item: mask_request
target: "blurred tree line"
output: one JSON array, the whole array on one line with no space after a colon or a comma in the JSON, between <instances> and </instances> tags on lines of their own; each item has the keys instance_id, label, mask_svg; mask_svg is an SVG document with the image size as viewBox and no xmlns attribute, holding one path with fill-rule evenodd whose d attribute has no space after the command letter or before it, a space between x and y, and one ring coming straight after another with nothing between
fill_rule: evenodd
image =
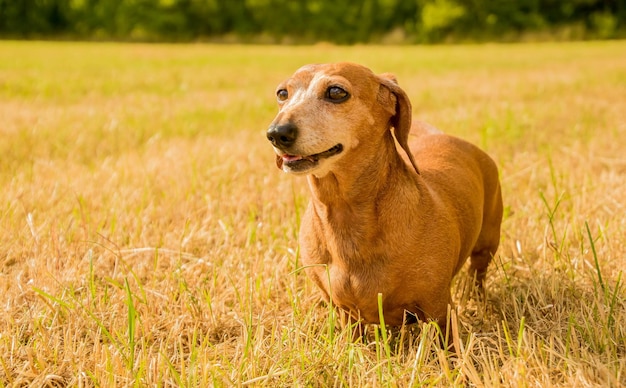
<instances>
[{"instance_id":1,"label":"blurred tree line","mask_svg":"<svg viewBox=\"0 0 626 388\"><path fill-rule=\"evenodd\" d=\"M406 42L420 42L504 40L516 40L527 35L563 39L606 39L626 36L626 0L0 0L0 38L27 38L130 40L153 41L227 40L265 42L303 42L326 41L340 43L373 42L389 39Z\"/></svg>"}]
</instances>

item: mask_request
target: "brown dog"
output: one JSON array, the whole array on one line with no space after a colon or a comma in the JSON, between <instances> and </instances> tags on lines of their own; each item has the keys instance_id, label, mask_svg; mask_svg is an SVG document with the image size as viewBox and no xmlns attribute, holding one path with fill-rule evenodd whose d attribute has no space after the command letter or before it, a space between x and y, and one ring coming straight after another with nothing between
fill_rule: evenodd
<instances>
[{"instance_id":1,"label":"brown dog","mask_svg":"<svg viewBox=\"0 0 626 388\"><path fill-rule=\"evenodd\" d=\"M363 66L349 63L304 66L277 88L279 112L266 133L274 148L278 167L287 172L306 175L313 196L302 221L300 237L302 260L308 274L333 303L366 323L379 323L378 293L382 293L385 323L391 325L402 325L406 312L423 320L434 320L445 326L448 306L451 302L450 290L451 280L471 255L471 272L481 287L488 266L499 245L502 203L497 166L487 154L465 141L446 135L423 123L411 124L411 107L408 97L390 74L376 75ZM413 139L409 148L409 132Z\"/></svg>"}]
</instances>

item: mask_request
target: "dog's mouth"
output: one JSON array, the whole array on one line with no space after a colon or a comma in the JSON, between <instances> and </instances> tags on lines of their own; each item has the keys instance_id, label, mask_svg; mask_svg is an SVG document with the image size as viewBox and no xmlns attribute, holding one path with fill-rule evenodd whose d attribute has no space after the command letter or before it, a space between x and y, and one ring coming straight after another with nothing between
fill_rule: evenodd
<instances>
[{"instance_id":1,"label":"dog's mouth","mask_svg":"<svg viewBox=\"0 0 626 388\"><path fill-rule=\"evenodd\" d=\"M343 144L338 144L327 150L316 154L306 156L302 155L295 155L287 154L277 155L276 160L277 166L281 169L286 166L291 172L302 172L310 169L316 166L320 160L335 156L343 151Z\"/></svg>"}]
</instances>

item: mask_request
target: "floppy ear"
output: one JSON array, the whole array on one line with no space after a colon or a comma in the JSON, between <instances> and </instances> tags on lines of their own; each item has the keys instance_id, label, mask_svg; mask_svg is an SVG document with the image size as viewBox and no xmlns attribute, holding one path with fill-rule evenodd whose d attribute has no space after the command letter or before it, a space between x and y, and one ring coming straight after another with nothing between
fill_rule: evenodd
<instances>
[{"instance_id":1,"label":"floppy ear","mask_svg":"<svg viewBox=\"0 0 626 388\"><path fill-rule=\"evenodd\" d=\"M392 114L391 123L394 129L394 134L397 141L408 157L417 174L420 174L416 163L408 145L408 138L411 127L412 114L411 105L408 97L404 91L398 86L395 76L389 73L385 73L379 76L381 83L378 95L378 99L388 112Z\"/></svg>"}]
</instances>

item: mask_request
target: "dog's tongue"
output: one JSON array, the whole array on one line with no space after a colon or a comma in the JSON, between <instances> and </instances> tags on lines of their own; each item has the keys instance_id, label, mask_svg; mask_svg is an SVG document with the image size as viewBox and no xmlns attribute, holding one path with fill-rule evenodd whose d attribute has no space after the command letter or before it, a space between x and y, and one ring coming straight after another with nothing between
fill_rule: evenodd
<instances>
[{"instance_id":1,"label":"dog's tongue","mask_svg":"<svg viewBox=\"0 0 626 388\"><path fill-rule=\"evenodd\" d=\"M286 154L282 155L283 162L289 162L301 160L303 159L303 157L298 155L290 155Z\"/></svg>"}]
</instances>

